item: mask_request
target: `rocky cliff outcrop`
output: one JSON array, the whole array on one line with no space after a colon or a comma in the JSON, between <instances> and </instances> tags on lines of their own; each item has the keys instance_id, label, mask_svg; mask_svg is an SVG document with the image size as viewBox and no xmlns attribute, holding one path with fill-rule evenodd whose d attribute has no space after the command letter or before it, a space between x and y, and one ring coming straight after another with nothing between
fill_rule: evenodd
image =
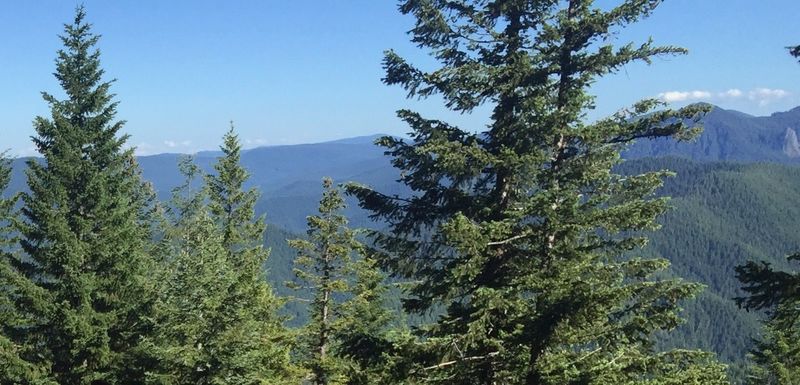
<instances>
[{"instance_id":1,"label":"rocky cliff outcrop","mask_svg":"<svg viewBox=\"0 0 800 385\"><path fill-rule=\"evenodd\" d=\"M800 157L800 143L798 143L798 139L797 134L795 130L791 128L786 128L784 139L783 148L783 152L791 158L795 158Z\"/></svg>"}]
</instances>

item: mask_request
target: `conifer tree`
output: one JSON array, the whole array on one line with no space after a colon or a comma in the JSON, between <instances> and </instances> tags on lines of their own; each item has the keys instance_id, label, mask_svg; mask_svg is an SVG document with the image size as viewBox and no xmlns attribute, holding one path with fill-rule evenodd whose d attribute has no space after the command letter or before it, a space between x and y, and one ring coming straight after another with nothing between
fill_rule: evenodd
<instances>
[{"instance_id":1,"label":"conifer tree","mask_svg":"<svg viewBox=\"0 0 800 385\"><path fill-rule=\"evenodd\" d=\"M217 175L207 175L198 191L191 191L199 175L198 168L186 160L181 167L188 180L176 193L173 206L174 224L167 232L167 248L171 250L165 288L159 308L159 335L154 344L163 362L162 370L151 376L151 383L166 384L269 384L292 383L294 373L289 361L289 337L277 313L279 302L266 281L262 269L268 253L263 247L264 220L254 218L253 208L258 196L254 190L242 191L248 173L239 165L240 147L235 135L230 130L222 147L224 155L216 165Z\"/></svg>"},{"instance_id":2,"label":"conifer tree","mask_svg":"<svg viewBox=\"0 0 800 385\"><path fill-rule=\"evenodd\" d=\"M111 82L104 81L98 51L94 48L99 37L93 34L82 7L78 6L73 23L65 25L65 33L60 37L65 47L58 51L55 76L67 96L63 101L48 93L42 95L51 108L51 118L37 117L34 123L36 134L33 140L44 161L29 160L27 173L29 192L22 195L24 220L21 226L21 245L25 255L10 259L18 284L13 288L19 293L15 301L15 310L26 322L13 328L10 334L16 343L26 347L27 360L47 367L53 381L63 385L78 384L140 384L144 376L143 357L138 348L141 337L149 331L148 311L153 295L148 280L151 264L145 251L150 240L149 226L141 222L148 211L145 190L132 151L124 149L128 136L119 134L124 122L115 121L117 103L110 92Z\"/></svg>"},{"instance_id":3,"label":"conifer tree","mask_svg":"<svg viewBox=\"0 0 800 385\"><path fill-rule=\"evenodd\" d=\"M262 343L248 347L244 346L240 356L249 360L252 367L288 376L290 372L288 362L288 331L282 326L283 318L277 312L284 302L276 297L266 278L265 269L270 250L263 246L266 226L263 216L256 217L255 206L260 196L256 188L244 189L249 175L241 164L241 145L231 122L230 130L225 134L220 148L223 154L214 166L216 173L205 176L209 191L209 203L211 216L220 232L228 263L236 274L235 282L229 293L226 311L235 314L240 327L259 337Z\"/></svg>"},{"instance_id":4,"label":"conifer tree","mask_svg":"<svg viewBox=\"0 0 800 385\"><path fill-rule=\"evenodd\" d=\"M328 177L323 182L323 192L318 215L308 216L308 239L289 240L289 244L298 250L294 271L298 281L290 284L293 288L310 290L313 296L309 307L310 321L304 328L302 342L299 347L305 366L310 370L311 382L317 385L342 384L375 384L380 373L380 357L387 344L384 332L391 318L383 305L386 289L383 278L373 260L366 256L364 245L357 240L355 232L347 227L347 219L341 212L345 206L341 193Z\"/></svg>"},{"instance_id":5,"label":"conifer tree","mask_svg":"<svg viewBox=\"0 0 800 385\"><path fill-rule=\"evenodd\" d=\"M346 297L340 305L339 318L335 325L335 332L333 336L338 345L334 353L346 360L345 377L348 385L365 385L387 383L392 381L391 373L394 369L395 356L402 353L395 347L405 336L406 332L404 328L392 328L399 321L388 308L389 289L386 283L386 278L376 261L366 249L362 254L355 254L347 270L350 276L350 287Z\"/></svg>"},{"instance_id":6,"label":"conifer tree","mask_svg":"<svg viewBox=\"0 0 800 385\"><path fill-rule=\"evenodd\" d=\"M647 99L608 118L589 123L585 116L595 103L587 88L597 79L634 62L649 62L655 57L684 53L684 49L647 43L614 47L612 40L619 28L650 15L661 1L626 0L613 7L598 8L591 0L546 1L402 0L399 11L417 19L410 33L415 44L430 51L440 65L428 71L417 68L391 50L384 57L385 84L402 86L410 97L441 96L449 109L465 114L487 104L492 112L486 132L476 133L404 109L397 113L412 129L410 142L390 137L380 139L412 194L408 197L386 195L365 186L349 185L349 190L374 217L387 223L390 231L375 234L375 243L383 250L382 262L397 276L414 281L403 302L407 311L439 314L435 322L419 327L419 346L398 381L449 384L725 384L724 368L705 352L689 350L658 351L653 335L674 329L681 321L679 303L699 293L703 286L661 276L669 265L668 260L643 258L636 252L647 242L642 232L658 228L656 218L667 209L667 200L652 195L668 172L661 171L623 177L613 171L626 144L640 138L673 137L686 140L699 131L696 122L708 107L695 105L676 110L658 110L662 103Z\"/></svg>"},{"instance_id":7,"label":"conifer tree","mask_svg":"<svg viewBox=\"0 0 800 385\"><path fill-rule=\"evenodd\" d=\"M263 294L268 296L263 298L275 309L279 305L264 277L263 269L270 252L263 245L266 226L263 216L257 218L255 214L255 206L260 194L255 188L245 189L244 185L249 177L248 173L240 163L241 153L241 146L232 124L230 130L224 135L221 150L223 155L214 166L215 173L204 177L209 189L209 208L216 225L222 234L222 239L230 262L241 276L239 289L250 292L242 292L241 295L257 296ZM256 297L243 298L244 305ZM274 314L263 321L275 318Z\"/></svg>"},{"instance_id":8,"label":"conifer tree","mask_svg":"<svg viewBox=\"0 0 800 385\"><path fill-rule=\"evenodd\" d=\"M199 191L192 190L199 174L197 168L189 157L181 162L181 171L186 175L186 183L175 190L170 212L174 223L168 228L165 236L167 268L161 295L157 305L158 333L152 341L160 366L149 374L148 383L157 384L175 384L220 383L226 376L233 374L220 366L216 354L219 333L224 330L222 308L229 287L233 282L233 271L228 264L221 233L217 231L207 209L207 190L201 186Z\"/></svg>"},{"instance_id":9,"label":"conifer tree","mask_svg":"<svg viewBox=\"0 0 800 385\"><path fill-rule=\"evenodd\" d=\"M737 268L737 277L744 285L743 289L749 296L737 298L737 303L748 311L755 310L768 312L762 340L757 343L751 357L754 364L748 378L748 384L781 385L792 385L800 383L800 346L796 343L800 337L800 293L800 273L783 271L774 268L768 263L751 261ZM795 254L788 257L789 261L800 261L800 254Z\"/></svg>"},{"instance_id":10,"label":"conifer tree","mask_svg":"<svg viewBox=\"0 0 800 385\"><path fill-rule=\"evenodd\" d=\"M3 333L7 326L15 324L11 287L7 281L10 276L8 262L8 256L14 243L12 230L10 224L14 200L3 198L3 194L9 183L11 170L9 166L9 161L5 158L5 154L0 154L0 383L20 382L25 370L26 363L20 358L19 347L6 337Z\"/></svg>"},{"instance_id":11,"label":"conifer tree","mask_svg":"<svg viewBox=\"0 0 800 385\"><path fill-rule=\"evenodd\" d=\"M14 289L25 282L18 279L18 275L14 274L9 262L17 241L13 226L16 221L14 210L14 206L17 196L4 197L3 193L8 186L11 174L10 161L0 152L0 383L4 384L41 383L46 383L42 368L24 360L24 347L17 344L5 335L14 327L24 323L14 308L14 301L20 291Z\"/></svg>"}]
</instances>

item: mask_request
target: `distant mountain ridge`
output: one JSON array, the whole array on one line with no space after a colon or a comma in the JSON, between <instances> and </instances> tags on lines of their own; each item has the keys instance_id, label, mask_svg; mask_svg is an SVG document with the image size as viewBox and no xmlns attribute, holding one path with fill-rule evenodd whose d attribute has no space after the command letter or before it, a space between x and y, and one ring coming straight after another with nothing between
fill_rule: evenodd
<instances>
[{"instance_id":1,"label":"distant mountain ridge","mask_svg":"<svg viewBox=\"0 0 800 385\"><path fill-rule=\"evenodd\" d=\"M624 152L623 157L630 159L649 157L674 156L699 161L768 162L791 164L800 164L800 146L797 139L797 131L800 127L800 107L766 116L755 117L741 112L714 107L703 119L704 131L695 141L678 143L670 139L641 140Z\"/></svg>"},{"instance_id":2,"label":"distant mountain ridge","mask_svg":"<svg viewBox=\"0 0 800 385\"><path fill-rule=\"evenodd\" d=\"M242 155L242 163L251 173L250 186L261 190L263 196L258 208L268 213L268 220L294 232L302 232L305 227L305 216L315 210L321 179L325 175L339 182L356 181L371 185L384 191L396 192L402 188L396 182L400 173L392 167L382 148L373 144L381 135L377 134L318 143L261 147L245 150ZM701 162L722 161L747 163L756 162L769 162L787 164L800 164L800 142L797 131L800 127L800 107L766 116L756 117L741 112L714 107L703 120L705 130L694 142L677 143L671 139L641 140L623 152L625 159L672 156ZM154 185L162 199L168 198L171 190L182 181L177 165L180 154L160 154L138 158L144 177ZM11 191L24 189L24 158L15 162ZM195 155L196 162L204 169L210 171L219 151L205 151ZM365 223L359 220L364 215L357 215L356 222L360 225Z\"/></svg>"},{"instance_id":3,"label":"distant mountain ridge","mask_svg":"<svg viewBox=\"0 0 800 385\"><path fill-rule=\"evenodd\" d=\"M296 233L303 232L306 226L306 216L315 212L321 189L322 177L330 177L336 182L361 181L390 192L397 190L398 171L391 167L390 161L384 154L384 149L374 145L374 140L384 135L371 135L319 143L262 147L244 150L240 161L251 174L247 186L259 189L263 197L258 203L257 210L267 213L267 221ZM161 200L169 199L172 189L180 185L183 180L178 168L179 159L186 155L171 153L137 157L144 179L152 183ZM23 191L26 185L24 171L28 157L14 160L10 192ZM210 173L220 153L215 151L204 151L194 155L195 162L202 169ZM351 206L349 214L358 209ZM363 226L363 222L356 219L356 223Z\"/></svg>"},{"instance_id":4,"label":"distant mountain ridge","mask_svg":"<svg viewBox=\"0 0 800 385\"><path fill-rule=\"evenodd\" d=\"M250 186L261 190L263 196L258 208L268 213L268 220L294 232L302 232L305 227L305 216L315 210L322 177L327 176L338 182L356 181L371 185L384 191L396 192L403 188L396 183L400 173L392 167L382 148L373 144L381 135L377 134L318 143L261 147L245 150L242 155L242 163L251 173ZM800 164L800 142L797 131L800 127L800 107L762 117L752 116L741 112L714 107L703 120L705 130L694 142L677 143L671 139L641 140L623 152L623 158L630 159L671 156L702 162L723 161L747 163L756 162L770 162L786 164ZM180 154L160 154L138 158L145 178L153 184L162 200L168 198L171 190L182 181L177 165ZM15 168L11 186L13 192L24 188L24 159L19 159L14 164ZM195 155L195 159L201 168L210 171L219 151L205 151ZM364 223L356 219L359 225Z\"/></svg>"}]
</instances>

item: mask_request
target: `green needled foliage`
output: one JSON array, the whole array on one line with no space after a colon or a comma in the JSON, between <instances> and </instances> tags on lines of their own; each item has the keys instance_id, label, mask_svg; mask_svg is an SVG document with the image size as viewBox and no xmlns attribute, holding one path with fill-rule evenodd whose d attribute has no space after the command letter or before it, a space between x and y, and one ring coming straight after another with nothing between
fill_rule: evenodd
<instances>
[{"instance_id":1,"label":"green needled foliage","mask_svg":"<svg viewBox=\"0 0 800 385\"><path fill-rule=\"evenodd\" d=\"M797 342L800 338L800 286L800 273L780 271L765 262L759 263L751 261L737 268L737 277L744 285L743 289L749 296L737 298L737 304L748 310L766 310L768 315L762 340L757 343L751 357L755 365L747 379L749 384L780 385L793 385L800 384L800 347ZM800 261L800 253L788 257L789 261Z\"/></svg>"},{"instance_id":2,"label":"green needled foliage","mask_svg":"<svg viewBox=\"0 0 800 385\"><path fill-rule=\"evenodd\" d=\"M298 250L294 271L298 281L289 283L290 287L309 291L314 294L309 307L309 323L304 327L299 350L303 366L309 370L310 382L317 385L340 384L368 384L379 383L380 373L387 347L386 328L391 319L383 305L386 288L383 282L384 278L377 268L374 261L366 256L364 247L356 238L355 232L347 227L347 219L341 212L345 206L341 193L328 177L323 182L323 192L318 215L308 216L308 239L289 240L289 244Z\"/></svg>"},{"instance_id":3,"label":"green needled foliage","mask_svg":"<svg viewBox=\"0 0 800 385\"><path fill-rule=\"evenodd\" d=\"M234 272L234 285L229 288L225 311L232 315L232 326L241 328L242 334L229 342L233 345L231 364L237 363L242 371L250 371L254 373L253 377L262 376L273 383L291 380L292 369L289 363L290 337L287 330L282 326L283 318L278 315L278 310L284 302L276 297L271 286L267 283L264 268L270 251L263 246L266 226L263 218L255 216L255 206L260 194L253 188L245 190L244 185L250 176L240 163L241 146L231 123L231 128L224 136L221 148L223 155L214 167L216 174L206 176L205 180L209 190L209 205L211 217L218 231L221 235L227 263Z\"/></svg>"},{"instance_id":4,"label":"green needled foliage","mask_svg":"<svg viewBox=\"0 0 800 385\"><path fill-rule=\"evenodd\" d=\"M51 118L37 117L34 123L36 134L33 140L44 161L29 160L27 173L29 192L22 195L24 220L20 226L23 255L10 258L15 278L15 309L21 320L9 333L14 342L25 347L25 359L48 368L52 380L62 385L81 384L138 384L143 380L145 359L138 347L141 338L150 331L149 308L154 294L148 278L152 265L145 251L150 240L149 225L142 222L147 218L149 194L139 175L132 151L123 149L128 137L119 134L124 122L115 121L117 103L109 92L111 82L102 81L104 71L100 68L99 51L93 49L99 37L92 34L83 9L78 7L73 24L66 25L62 41L65 47L58 52L55 75L66 94L65 101L47 93L42 93L51 110Z\"/></svg>"},{"instance_id":5,"label":"green needled foliage","mask_svg":"<svg viewBox=\"0 0 800 385\"><path fill-rule=\"evenodd\" d=\"M265 229L264 218L255 218L255 205L260 195L255 189L244 190L244 185L249 177L248 172L240 165L241 153L241 146L232 124L230 130L224 135L221 150L223 155L214 166L216 173L211 175L207 175L205 179L209 188L210 200L210 210L222 232L223 242L231 255L231 259L236 265L261 278L261 267L268 257L268 250L263 250L263 237Z\"/></svg>"},{"instance_id":6,"label":"green needled foliage","mask_svg":"<svg viewBox=\"0 0 800 385\"><path fill-rule=\"evenodd\" d=\"M8 260L14 240L14 235L11 227L14 199L3 198L3 193L7 187L10 180L10 163L3 152L0 156L0 290L0 383L22 382L27 373L27 363L20 358L20 347L2 334L8 326L14 326L17 322L13 306L12 292L9 280L10 276L10 268Z\"/></svg>"},{"instance_id":7,"label":"green needled foliage","mask_svg":"<svg viewBox=\"0 0 800 385\"><path fill-rule=\"evenodd\" d=\"M435 322L418 328L419 342L410 345L407 371L398 374L397 383L482 384L726 384L725 368L706 352L685 350L657 351L653 337L680 325L680 303L702 291L702 285L662 277L669 261L637 256L646 241L640 232L657 228L656 218L667 209L667 200L653 197L667 171L624 176L612 172L625 145L639 138L671 137L688 140L699 131L696 122L708 108L697 104L677 110L658 110L662 103L648 99L610 117L589 123L584 116L595 104L587 89L596 79L632 63L686 52L679 48L652 44L612 46L615 31L652 13L661 1L626 0L613 7L596 8L591 0L547 1L511 0L408 0L400 3L400 11L416 18L411 41L430 51L441 66L430 71L418 69L391 50L384 56L385 84L402 86L410 97L441 96L449 109L466 114L485 104L493 109L487 132L473 133L404 109L398 114L412 129L410 142L390 137L380 139L413 194L408 197L386 195L365 186L351 185L348 189L373 216L390 224L388 233L375 233L375 242L383 250L382 261L396 276L414 281L403 302L407 311L438 314Z\"/></svg>"},{"instance_id":8,"label":"green needled foliage","mask_svg":"<svg viewBox=\"0 0 800 385\"><path fill-rule=\"evenodd\" d=\"M152 341L155 355L159 357L159 366L149 373L148 383L163 384L214 383L208 380L220 376L218 368L212 366L215 345L208 342L223 326L219 310L231 279L232 272L225 263L225 254L221 242L221 235L215 231L214 225L204 207L207 197L205 189L198 192L189 191L197 176L197 168L187 159L181 165L181 170L186 174L187 182L176 190L170 212L174 217L174 223L168 227L165 235L167 267L157 308L158 332Z\"/></svg>"},{"instance_id":9,"label":"green needled foliage","mask_svg":"<svg viewBox=\"0 0 800 385\"><path fill-rule=\"evenodd\" d=\"M14 253L14 246L18 240L17 235L13 227L17 219L13 211L17 197L4 198L3 193L9 184L11 171L9 159L5 158L5 154L0 153L0 384L40 384L53 383L46 380L44 367L38 366L26 361L22 358L25 354L24 347L19 345L5 335L26 322L22 315L16 312L14 308L14 302L21 291L16 288L26 283L14 272L9 263L10 259Z\"/></svg>"},{"instance_id":10,"label":"green needled foliage","mask_svg":"<svg viewBox=\"0 0 800 385\"><path fill-rule=\"evenodd\" d=\"M262 220L253 218L253 205L258 196L253 191L243 192L241 187L248 176L238 163L240 149L236 138L232 131L225 136L224 155L217 164L218 175L205 177L206 183L200 183L198 169L188 159L180 165L188 181L176 191L172 207L173 223L168 229L166 239L168 271L158 310L159 333L153 344L161 361L161 368L150 375L150 384L267 384L296 383L293 369L289 361L289 337L277 312L280 303L265 280L262 268L269 252L262 247L264 225ZM199 190L191 190L199 184Z\"/></svg>"}]
</instances>

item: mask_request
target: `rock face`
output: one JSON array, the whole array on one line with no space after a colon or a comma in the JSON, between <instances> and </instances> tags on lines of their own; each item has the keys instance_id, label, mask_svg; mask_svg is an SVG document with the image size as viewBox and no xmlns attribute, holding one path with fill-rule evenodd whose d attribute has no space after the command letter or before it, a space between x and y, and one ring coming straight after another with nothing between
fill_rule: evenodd
<instances>
[{"instance_id":1,"label":"rock face","mask_svg":"<svg viewBox=\"0 0 800 385\"><path fill-rule=\"evenodd\" d=\"M787 156L791 158L795 158L800 157L800 143L798 143L798 139L797 134L795 130L791 128L786 128L784 139L783 147L783 151Z\"/></svg>"}]
</instances>

